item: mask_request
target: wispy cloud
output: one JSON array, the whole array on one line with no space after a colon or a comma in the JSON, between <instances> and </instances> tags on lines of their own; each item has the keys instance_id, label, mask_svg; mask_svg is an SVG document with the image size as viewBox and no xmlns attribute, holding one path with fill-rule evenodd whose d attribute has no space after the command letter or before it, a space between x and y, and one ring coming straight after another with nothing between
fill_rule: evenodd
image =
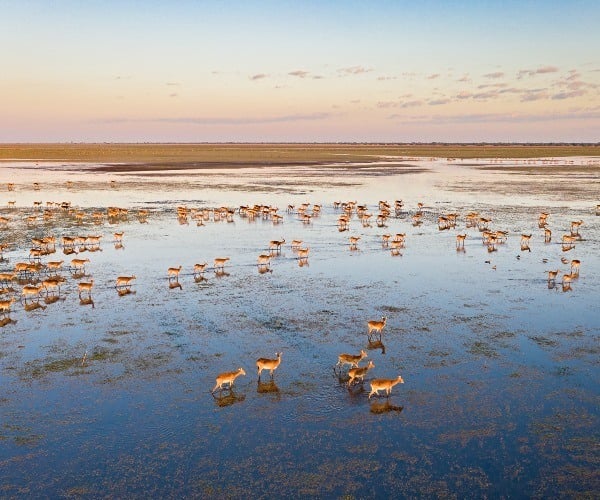
<instances>
[{"instance_id":1,"label":"wispy cloud","mask_svg":"<svg viewBox=\"0 0 600 500\"><path fill-rule=\"evenodd\" d=\"M466 83L471 81L469 74L464 74L461 78L457 79L457 82Z\"/></svg>"},{"instance_id":2,"label":"wispy cloud","mask_svg":"<svg viewBox=\"0 0 600 500\"><path fill-rule=\"evenodd\" d=\"M559 68L552 66L542 66L535 69L528 69L520 70L517 74L517 79L521 79L526 76L531 77L540 74L545 74L558 72Z\"/></svg>"},{"instance_id":3,"label":"wispy cloud","mask_svg":"<svg viewBox=\"0 0 600 500\"><path fill-rule=\"evenodd\" d=\"M100 120L94 121L100 123L160 123L183 124L208 125L238 125L261 124L280 123L302 121L312 121L323 120L332 117L332 114L323 112L317 112L313 113L284 115L261 117L242 117L238 118L224 117L161 117L144 119L124 118L117 118Z\"/></svg>"},{"instance_id":4,"label":"wispy cloud","mask_svg":"<svg viewBox=\"0 0 600 500\"><path fill-rule=\"evenodd\" d=\"M430 80L436 79L440 77L440 74L438 73L434 73L436 74L431 74L427 76L427 79Z\"/></svg>"},{"instance_id":5,"label":"wispy cloud","mask_svg":"<svg viewBox=\"0 0 600 500\"><path fill-rule=\"evenodd\" d=\"M452 101L448 98L443 98L439 99L436 99L428 101L427 104L431 106L435 106L447 104L451 102Z\"/></svg>"},{"instance_id":6,"label":"wispy cloud","mask_svg":"<svg viewBox=\"0 0 600 500\"><path fill-rule=\"evenodd\" d=\"M350 67L346 67L338 69L337 72L342 75L357 75L366 73L374 71L372 70L374 69L361 66L352 66Z\"/></svg>"},{"instance_id":7,"label":"wispy cloud","mask_svg":"<svg viewBox=\"0 0 600 500\"><path fill-rule=\"evenodd\" d=\"M549 94L547 89L531 89L523 92L520 98L521 102L528 102L541 100L549 98Z\"/></svg>"},{"instance_id":8,"label":"wispy cloud","mask_svg":"<svg viewBox=\"0 0 600 500\"><path fill-rule=\"evenodd\" d=\"M309 74L309 72L308 71L300 70L296 70L289 72L288 75L300 78L304 78L308 76Z\"/></svg>"},{"instance_id":9,"label":"wispy cloud","mask_svg":"<svg viewBox=\"0 0 600 500\"><path fill-rule=\"evenodd\" d=\"M174 98L174 97L178 97L180 95L177 93L173 93L169 94L169 97Z\"/></svg>"},{"instance_id":10,"label":"wispy cloud","mask_svg":"<svg viewBox=\"0 0 600 500\"><path fill-rule=\"evenodd\" d=\"M573 98L582 96L586 94L586 92L583 88L579 90L575 90L567 92L560 92L556 94L552 95L551 99L554 100L561 100Z\"/></svg>"},{"instance_id":11,"label":"wispy cloud","mask_svg":"<svg viewBox=\"0 0 600 500\"><path fill-rule=\"evenodd\" d=\"M482 75L486 78L495 79L502 78L506 75L505 74L504 72L491 72L493 73L489 73Z\"/></svg>"},{"instance_id":12,"label":"wispy cloud","mask_svg":"<svg viewBox=\"0 0 600 500\"><path fill-rule=\"evenodd\" d=\"M165 85L168 86L179 86L182 85L178 82L166 82Z\"/></svg>"},{"instance_id":13,"label":"wispy cloud","mask_svg":"<svg viewBox=\"0 0 600 500\"><path fill-rule=\"evenodd\" d=\"M419 115L409 116L396 114L388 116L388 119L401 119L410 124L434 124L438 125L462 123L496 123L500 122L521 123L572 120L577 120L600 119L600 111L596 110L592 110L584 112L574 112L556 113L534 114L496 113L479 113L465 114L443 115Z\"/></svg>"},{"instance_id":14,"label":"wispy cloud","mask_svg":"<svg viewBox=\"0 0 600 500\"><path fill-rule=\"evenodd\" d=\"M377 76L377 81L382 81L395 80L398 78L394 76L379 76L378 78Z\"/></svg>"},{"instance_id":15,"label":"wispy cloud","mask_svg":"<svg viewBox=\"0 0 600 500\"><path fill-rule=\"evenodd\" d=\"M409 101L402 103L400 107L406 109L406 108L419 107L424 105L424 101L420 100L411 100L413 101Z\"/></svg>"},{"instance_id":16,"label":"wispy cloud","mask_svg":"<svg viewBox=\"0 0 600 500\"><path fill-rule=\"evenodd\" d=\"M267 78L269 76L268 74L260 73L258 74L257 74L249 76L249 78L251 81L255 81Z\"/></svg>"}]
</instances>

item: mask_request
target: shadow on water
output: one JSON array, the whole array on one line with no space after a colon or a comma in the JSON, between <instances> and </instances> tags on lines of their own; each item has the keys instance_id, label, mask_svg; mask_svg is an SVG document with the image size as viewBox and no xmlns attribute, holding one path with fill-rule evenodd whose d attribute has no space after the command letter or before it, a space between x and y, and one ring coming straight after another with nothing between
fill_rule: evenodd
<instances>
[{"instance_id":1,"label":"shadow on water","mask_svg":"<svg viewBox=\"0 0 600 500\"><path fill-rule=\"evenodd\" d=\"M246 394L238 394L232 389L223 389L216 392L217 393L212 393L215 403L218 407L225 407L233 405L237 403L243 402L246 398Z\"/></svg>"}]
</instances>

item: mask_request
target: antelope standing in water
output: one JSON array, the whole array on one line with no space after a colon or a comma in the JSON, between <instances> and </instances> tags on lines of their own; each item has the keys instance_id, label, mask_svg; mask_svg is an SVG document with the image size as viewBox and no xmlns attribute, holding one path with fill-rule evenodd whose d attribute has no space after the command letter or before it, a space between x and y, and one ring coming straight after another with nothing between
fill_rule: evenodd
<instances>
[{"instance_id":1,"label":"antelope standing in water","mask_svg":"<svg viewBox=\"0 0 600 500\"><path fill-rule=\"evenodd\" d=\"M393 387L394 386L400 383L404 384L404 381L400 375L395 379L373 379L370 384L371 386L371 390L369 394L369 400L372 395L379 395L378 391L382 390L386 390L386 396L389 396Z\"/></svg>"},{"instance_id":2,"label":"antelope standing in water","mask_svg":"<svg viewBox=\"0 0 600 500\"><path fill-rule=\"evenodd\" d=\"M548 282L555 282L557 275L562 271L559 269L555 271L553 270L547 271L548 275Z\"/></svg>"},{"instance_id":3,"label":"antelope standing in water","mask_svg":"<svg viewBox=\"0 0 600 500\"><path fill-rule=\"evenodd\" d=\"M38 285L25 285L22 290L22 297L24 300L26 304L27 301L27 297L33 296L34 297L38 299L43 286L44 285L40 284Z\"/></svg>"},{"instance_id":4,"label":"antelope standing in water","mask_svg":"<svg viewBox=\"0 0 600 500\"><path fill-rule=\"evenodd\" d=\"M130 276L121 276L117 277L115 286L117 289L122 288L130 289L132 283L136 278L135 274Z\"/></svg>"},{"instance_id":5,"label":"antelope standing in water","mask_svg":"<svg viewBox=\"0 0 600 500\"><path fill-rule=\"evenodd\" d=\"M238 376L242 375L246 376L246 372L240 367L237 371L231 372L227 372L219 374L216 378L216 384L212 391L210 392L214 393L218 389L223 389L223 384L228 384L230 389L232 388L235 380Z\"/></svg>"},{"instance_id":6,"label":"antelope standing in water","mask_svg":"<svg viewBox=\"0 0 600 500\"><path fill-rule=\"evenodd\" d=\"M349 236L350 245L350 249L352 250L356 250L358 249L357 245L359 240L360 240L360 236L351 236L350 238Z\"/></svg>"},{"instance_id":7,"label":"antelope standing in water","mask_svg":"<svg viewBox=\"0 0 600 500\"><path fill-rule=\"evenodd\" d=\"M543 228L546 226L547 222L547 218L549 215L548 213L544 212L542 212L539 216L538 220L538 224L539 228Z\"/></svg>"},{"instance_id":8,"label":"antelope standing in water","mask_svg":"<svg viewBox=\"0 0 600 500\"><path fill-rule=\"evenodd\" d=\"M169 280L173 279L178 280L179 275L182 268L181 264L179 267L169 267L167 271Z\"/></svg>"},{"instance_id":9,"label":"antelope standing in water","mask_svg":"<svg viewBox=\"0 0 600 500\"><path fill-rule=\"evenodd\" d=\"M93 287L94 283L94 282L93 278L90 282L82 282L78 283L78 291L79 297L81 300L82 293L87 292L88 298L91 298L91 291Z\"/></svg>"},{"instance_id":10,"label":"antelope standing in water","mask_svg":"<svg viewBox=\"0 0 600 500\"><path fill-rule=\"evenodd\" d=\"M368 336L371 337L372 332L376 332L379 333L380 338L381 336L383 328L386 326L387 317L383 316L381 321L378 321L374 320L368 321Z\"/></svg>"},{"instance_id":11,"label":"antelope standing in water","mask_svg":"<svg viewBox=\"0 0 600 500\"><path fill-rule=\"evenodd\" d=\"M552 232L549 228L544 228L544 239L545 243L549 243L551 242Z\"/></svg>"},{"instance_id":12,"label":"antelope standing in water","mask_svg":"<svg viewBox=\"0 0 600 500\"><path fill-rule=\"evenodd\" d=\"M523 251L531 251L529 245L529 244L532 234L522 234L521 236L521 240L520 244L522 252Z\"/></svg>"},{"instance_id":13,"label":"antelope standing in water","mask_svg":"<svg viewBox=\"0 0 600 500\"><path fill-rule=\"evenodd\" d=\"M226 262L230 260L229 256L224 258L215 258L214 261L214 268L216 272L219 268L222 272L224 269Z\"/></svg>"},{"instance_id":14,"label":"antelope standing in water","mask_svg":"<svg viewBox=\"0 0 600 500\"><path fill-rule=\"evenodd\" d=\"M274 251L278 253L281 251L281 246L285 243L285 239L281 237L281 240L271 240L269 243L269 249L272 253Z\"/></svg>"},{"instance_id":15,"label":"antelope standing in water","mask_svg":"<svg viewBox=\"0 0 600 500\"><path fill-rule=\"evenodd\" d=\"M466 232L465 234L458 234L456 237L456 248L459 249L464 249L465 240L467 236Z\"/></svg>"},{"instance_id":16,"label":"antelope standing in water","mask_svg":"<svg viewBox=\"0 0 600 500\"><path fill-rule=\"evenodd\" d=\"M572 221L571 224L571 234L575 236L575 235L579 235L579 227L583 224L583 220L578 220L580 221Z\"/></svg>"},{"instance_id":17,"label":"antelope standing in water","mask_svg":"<svg viewBox=\"0 0 600 500\"><path fill-rule=\"evenodd\" d=\"M203 275L207 266L207 263L198 264L198 263L194 265L193 271L194 277L197 277L199 275Z\"/></svg>"},{"instance_id":18,"label":"antelope standing in water","mask_svg":"<svg viewBox=\"0 0 600 500\"><path fill-rule=\"evenodd\" d=\"M260 358L256 361L257 370L258 374L258 378L260 379L262 371L266 369L270 370L270 376L273 377L274 370L277 369L281 362L281 357L282 353L276 353L276 359Z\"/></svg>"},{"instance_id":19,"label":"antelope standing in water","mask_svg":"<svg viewBox=\"0 0 600 500\"><path fill-rule=\"evenodd\" d=\"M88 259L72 259L71 262L71 267L73 271L81 271L81 272L85 271L85 264L90 262L90 260Z\"/></svg>"},{"instance_id":20,"label":"antelope standing in water","mask_svg":"<svg viewBox=\"0 0 600 500\"><path fill-rule=\"evenodd\" d=\"M349 364L351 368L356 368L362 359L368 356L364 350L361 350L359 355L343 354L338 355L338 361L336 365L342 367L346 364Z\"/></svg>"},{"instance_id":21,"label":"antelope standing in water","mask_svg":"<svg viewBox=\"0 0 600 500\"><path fill-rule=\"evenodd\" d=\"M262 268L268 269L269 265L270 265L271 255L267 254L262 254L258 256L257 263L259 269Z\"/></svg>"},{"instance_id":22,"label":"antelope standing in water","mask_svg":"<svg viewBox=\"0 0 600 500\"><path fill-rule=\"evenodd\" d=\"M308 259L309 251L310 251L309 247L305 247L307 248L300 248L297 250L298 260L301 261L307 261Z\"/></svg>"},{"instance_id":23,"label":"antelope standing in water","mask_svg":"<svg viewBox=\"0 0 600 500\"><path fill-rule=\"evenodd\" d=\"M0 301L0 314L7 316L10 312L12 304L17 300L13 297L9 298L11 299Z\"/></svg>"},{"instance_id":24,"label":"antelope standing in water","mask_svg":"<svg viewBox=\"0 0 600 500\"><path fill-rule=\"evenodd\" d=\"M572 260L571 261L571 275L577 277L579 276L579 272L580 266L581 263L579 259L574 259Z\"/></svg>"},{"instance_id":25,"label":"antelope standing in water","mask_svg":"<svg viewBox=\"0 0 600 500\"><path fill-rule=\"evenodd\" d=\"M350 378L348 382L348 386L350 386L356 381L360 380L360 382L363 382L365 377L369 370L375 366L371 359L368 364L364 367L357 367L350 369L348 373Z\"/></svg>"}]
</instances>

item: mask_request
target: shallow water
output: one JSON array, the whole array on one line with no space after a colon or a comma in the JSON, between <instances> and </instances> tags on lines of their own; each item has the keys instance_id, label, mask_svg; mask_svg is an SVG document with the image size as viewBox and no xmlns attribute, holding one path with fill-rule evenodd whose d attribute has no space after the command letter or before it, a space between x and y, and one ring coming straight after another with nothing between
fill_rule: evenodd
<instances>
[{"instance_id":1,"label":"shallow water","mask_svg":"<svg viewBox=\"0 0 600 500\"><path fill-rule=\"evenodd\" d=\"M57 165L3 165L0 182L17 182L16 192L0 192L0 207L16 200L16 209L1 209L10 222L1 237L12 246L4 253L3 271L28 258L31 238L47 235L103 234L101 251L80 253L90 259L84 279L94 278L93 304L79 304L76 279L66 270L59 300L29 311L18 300L0 334L0 461L3 471L3 496L128 496L143 497L382 496L545 496L589 494L599 491L599 322L600 218L595 216L599 179L597 165L556 195L565 178L536 174L537 190L519 190L521 175L511 171L487 171L439 160L360 169L320 167L196 171L165 177L99 173ZM278 205L285 222L277 225L261 218L252 223L236 214L233 222L177 223L176 205L201 208L257 203ZM348 232L338 232L332 200L356 200L376 215L378 200L404 199L406 209L384 227L363 227L354 215ZM333 368L340 352L357 353L364 348L375 365L364 383L349 390ZM71 201L88 214L82 225L60 211L52 222L23 223L35 200ZM492 228L510 231L507 242L489 254L476 228L465 228L465 214L473 209L492 219ZM264 275L257 272L256 256L268 252L268 241L300 239L311 249L308 264L301 266L287 242ZM93 224L91 211L108 205L152 210L146 224L138 222L133 209L126 220ZM560 283L549 287L545 270L569 268L560 259L581 259L581 274L565 292ZM233 391L210 395L217 373L243 367L248 375L237 379ZM401 373L405 383L394 387L390 397L368 398L370 378L394 378ZM284 207L304 202L323 203L323 212L306 225ZM193 264L229 256L223 277L210 269L198 283L192 275ZM257 383L255 359L284 352L272 383L266 371ZM397 257L381 246L382 233L406 233L406 246ZM367 320L388 317L381 344L367 342ZM584 220L575 248L564 252L559 237L568 232L572 220ZM132 293L120 297L113 285L117 275L136 274ZM438 230L437 215L454 211L460 214L456 229ZM546 244L536 216L547 211L554 242ZM169 287L166 268L183 265L178 287ZM422 226L412 226L417 200L425 203ZM455 251L455 234L467 232L465 252ZM520 249L520 233L532 233L531 252ZM111 243L114 231L124 230L122 249ZM58 249L44 261L74 258ZM358 250L349 250L348 236L359 235Z\"/></svg>"}]
</instances>

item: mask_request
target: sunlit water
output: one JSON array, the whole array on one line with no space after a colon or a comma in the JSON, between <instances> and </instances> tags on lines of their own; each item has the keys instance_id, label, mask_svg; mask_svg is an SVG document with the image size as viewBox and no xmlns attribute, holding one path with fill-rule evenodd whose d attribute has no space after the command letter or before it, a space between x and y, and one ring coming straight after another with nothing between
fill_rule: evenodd
<instances>
[{"instance_id":1,"label":"sunlit water","mask_svg":"<svg viewBox=\"0 0 600 500\"><path fill-rule=\"evenodd\" d=\"M175 172L161 176L97 173L73 166L5 164L0 170L0 182L16 182L15 192L1 191L2 215L11 219L1 236L9 245L1 271L28 259L32 236L103 234L101 251L64 255L60 247L43 261L89 257L85 277L76 279L65 269L59 301L41 299L35 309L18 299L0 332L0 462L2 466L2 496L179 497L345 496L365 497L462 496L554 496L558 493L591 495L599 492L599 371L600 217L596 216L598 169L590 166L589 175L571 178L569 189L549 189L569 180L557 174L534 178L540 189L523 191L519 173L485 171L439 160L408 163L399 167L367 166L357 171L341 166ZM285 220L279 225L259 218L252 223L236 214L233 222L177 223L176 206L203 208L257 203L276 205ZM382 227L363 227L354 215L348 232L339 232L333 200L364 202L376 216L378 200L404 200L405 209ZM363 384L349 389L334 368L339 353L357 353L364 348L375 365ZM71 201L88 214L82 225L58 211L53 221L26 225L23 216L41 213L31 206L37 201ZM474 210L492 219L491 228L509 231L507 243L488 253L477 228L465 228L465 213ZM548 283L546 270L570 268L560 260L581 259L581 274L568 288ZM126 220L93 224L91 211L108 205L132 208ZM405 383L394 387L390 397L368 397L370 379L403 377ZM210 395L217 374L242 367L247 371L229 391ZM302 203L323 203L322 214L305 225L285 207ZM272 381L266 371L258 384L254 360L282 352L282 362ZM222 277L210 269L198 283L192 274L193 264L230 256ZM268 252L269 240L285 238L282 252L271 260L271 272L258 273L257 255ZM396 257L380 244L382 233L406 233L406 245ZM584 220L575 248L565 251L559 241L573 220ZM388 317L381 343L367 341L367 320ZM307 265L300 265L288 242L299 238L311 249ZM114 287L116 276L136 274L132 293L120 297ZM93 303L80 303L76 282L94 278ZM456 228L438 230L437 216L450 211L461 214ZM548 212L554 240L547 244L536 220L541 211ZM178 284L167 280L167 267L183 265ZM422 226L411 224L418 202L424 202ZM465 251L456 251L456 234L467 232ZM520 234L532 234L530 251L520 249ZM147 224L137 221L136 208L150 208ZM112 243L114 231L125 231L122 249ZM357 250L350 250L348 237L361 236Z\"/></svg>"}]
</instances>

